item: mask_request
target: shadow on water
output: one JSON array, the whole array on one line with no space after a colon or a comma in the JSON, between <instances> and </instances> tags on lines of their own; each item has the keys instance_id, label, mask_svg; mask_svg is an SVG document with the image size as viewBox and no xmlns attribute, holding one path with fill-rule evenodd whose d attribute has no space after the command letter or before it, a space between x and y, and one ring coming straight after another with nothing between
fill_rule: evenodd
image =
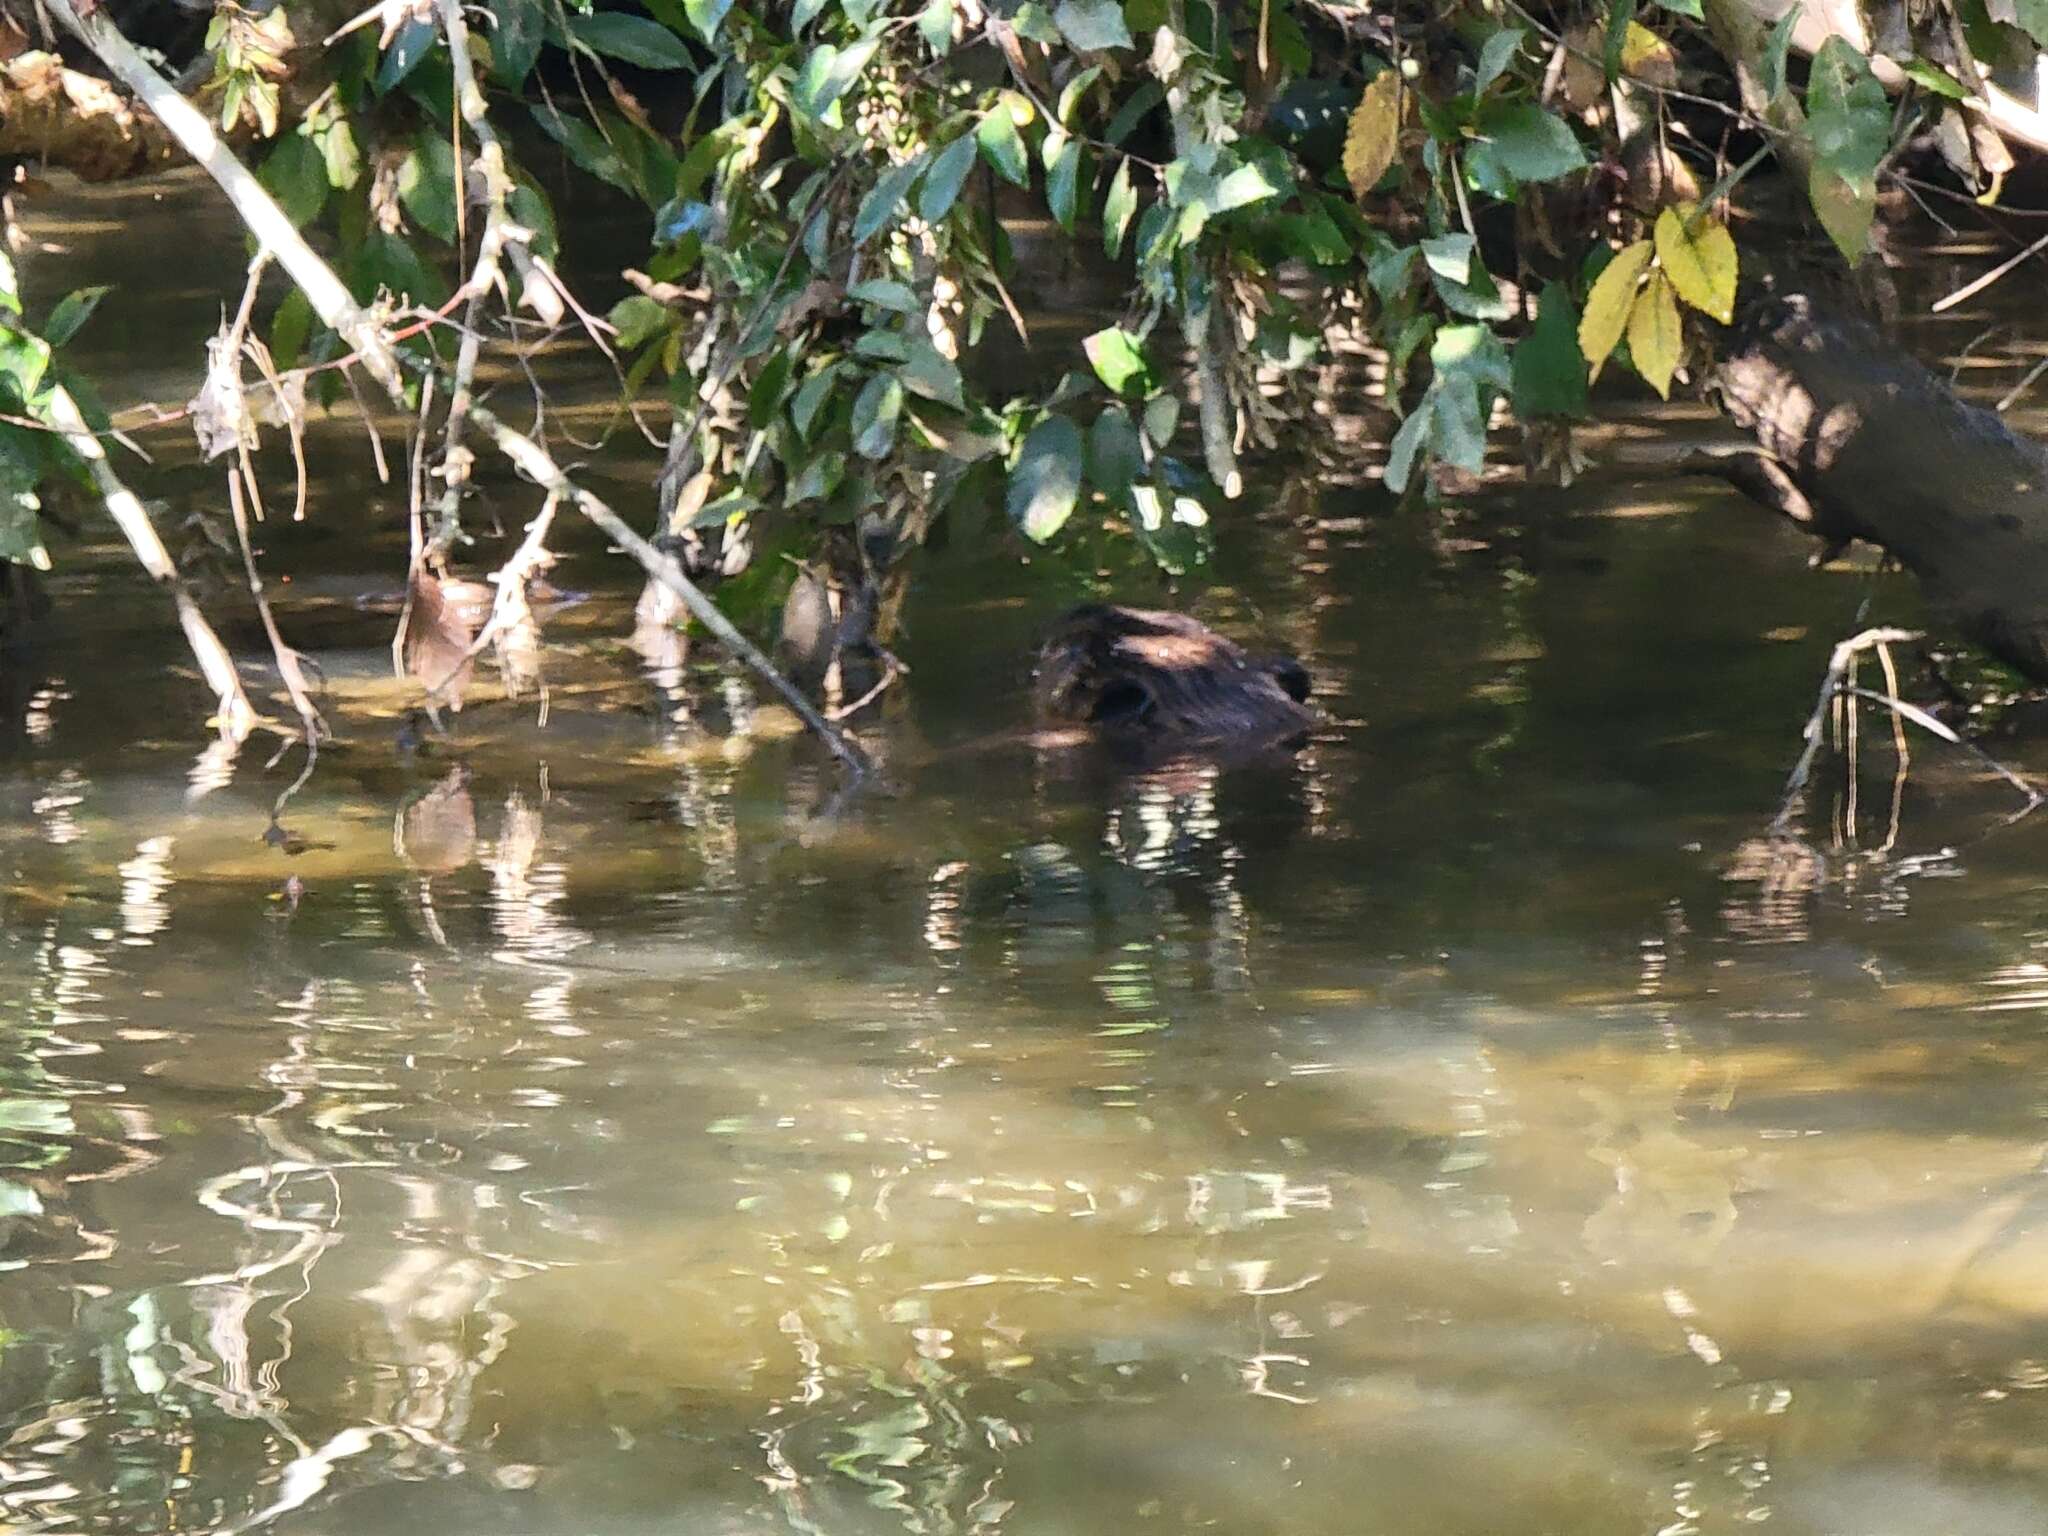
<instances>
[{"instance_id":1,"label":"shadow on water","mask_svg":"<svg viewBox=\"0 0 2048 1536\"><path fill-rule=\"evenodd\" d=\"M1332 493L1297 521L1236 517L1207 617L1270 630L1306 660L1333 725L1285 766L1111 780L1025 748L975 747L1017 721L1029 636L1065 597L1052 575L969 549L933 562L903 648L915 681L888 704L884 787L815 816L834 782L804 745L767 728L727 741L679 738L619 640L632 595L600 578L563 633L548 722L488 701L408 756L380 726L337 748L266 841L272 782L247 761L226 786L192 796L189 686L158 665L165 629L100 550L66 561L59 639L23 671L0 760L0 1319L0 1505L20 1530L382 1532L1379 1530L1389 1532L2038 1531L2048 1487L2048 1229L2040 1179L2048 1088L2048 939L2035 823L1980 837L2007 807L1968 764L1921 754L1889 853L1882 785L1835 847L1817 800L1807 862L1758 857L1821 664L1870 592L1856 573L1805 574L1793 538L1651 467L1575 494L1482 498L1450 525L1397 518L1362 493ZM280 608L360 718L396 719L375 678L387 622L310 578ZM355 506L367 590L396 541L388 494L334 470L315 519ZM279 533L279 565L333 566Z\"/></svg>"}]
</instances>

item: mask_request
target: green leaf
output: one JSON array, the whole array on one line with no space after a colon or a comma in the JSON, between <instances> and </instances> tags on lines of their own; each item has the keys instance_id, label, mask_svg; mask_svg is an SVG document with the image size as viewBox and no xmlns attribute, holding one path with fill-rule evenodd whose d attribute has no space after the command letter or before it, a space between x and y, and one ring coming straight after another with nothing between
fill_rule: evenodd
<instances>
[{"instance_id":1,"label":"green leaf","mask_svg":"<svg viewBox=\"0 0 2048 1536\"><path fill-rule=\"evenodd\" d=\"M1061 125L1071 128L1075 112L1087 91L1103 74L1103 66L1097 64L1079 71L1063 86L1057 103L1056 116Z\"/></svg>"},{"instance_id":2,"label":"green leaf","mask_svg":"<svg viewBox=\"0 0 2048 1536\"><path fill-rule=\"evenodd\" d=\"M1060 0L1053 13L1055 24L1072 47L1083 52L1133 47L1133 39L1118 0Z\"/></svg>"},{"instance_id":3,"label":"green leaf","mask_svg":"<svg viewBox=\"0 0 2048 1536\"><path fill-rule=\"evenodd\" d=\"M1555 179L1585 167L1589 161L1568 124L1555 114L1531 103L1499 105L1490 102L1479 116L1478 129L1492 158L1517 182L1538 182Z\"/></svg>"},{"instance_id":4,"label":"green leaf","mask_svg":"<svg viewBox=\"0 0 2048 1536\"><path fill-rule=\"evenodd\" d=\"M907 285L894 279L876 278L859 283L848 291L848 298L858 303L871 305L898 313L908 314L916 312L920 307L915 294Z\"/></svg>"},{"instance_id":5,"label":"green leaf","mask_svg":"<svg viewBox=\"0 0 2048 1536\"><path fill-rule=\"evenodd\" d=\"M1470 234L1452 233L1423 240L1420 245L1424 259L1432 275L1457 284L1464 284L1470 280L1476 242Z\"/></svg>"},{"instance_id":6,"label":"green leaf","mask_svg":"<svg viewBox=\"0 0 2048 1536\"><path fill-rule=\"evenodd\" d=\"M1095 332L1083 341L1084 352L1099 379L1115 394L1130 397L1140 397L1150 394L1155 385L1152 371L1143 351L1142 339L1129 331L1114 326Z\"/></svg>"},{"instance_id":7,"label":"green leaf","mask_svg":"<svg viewBox=\"0 0 2048 1536\"><path fill-rule=\"evenodd\" d=\"M1484 470L1487 406L1473 380L1457 374L1440 378L1431 390L1430 441L1435 458L1476 475Z\"/></svg>"},{"instance_id":8,"label":"green leaf","mask_svg":"<svg viewBox=\"0 0 2048 1536\"><path fill-rule=\"evenodd\" d=\"M819 119L855 84L879 45L879 39L868 39L842 50L830 44L821 44L807 57L790 94L792 106L807 117Z\"/></svg>"},{"instance_id":9,"label":"green leaf","mask_svg":"<svg viewBox=\"0 0 2048 1536\"><path fill-rule=\"evenodd\" d=\"M1469 278L1462 283L1432 268L1433 285L1445 306L1454 313L1476 320L1497 321L1507 319L1513 308L1501 294L1493 278L1478 261L1469 264Z\"/></svg>"},{"instance_id":10,"label":"green leaf","mask_svg":"<svg viewBox=\"0 0 2048 1536\"><path fill-rule=\"evenodd\" d=\"M454 244L457 233L453 153L449 142L431 131L422 130L398 172L398 189L401 202L416 224L445 243ZM324 170L319 176L324 195Z\"/></svg>"},{"instance_id":11,"label":"green leaf","mask_svg":"<svg viewBox=\"0 0 2048 1536\"><path fill-rule=\"evenodd\" d=\"M1171 442L1177 428L1180 409L1179 399L1174 395L1162 393L1153 397L1144 404L1142 419L1146 438L1157 449L1165 449Z\"/></svg>"},{"instance_id":12,"label":"green leaf","mask_svg":"<svg viewBox=\"0 0 2048 1536\"><path fill-rule=\"evenodd\" d=\"M707 46L714 45L723 21L732 9L733 0L683 0L683 12L690 26Z\"/></svg>"},{"instance_id":13,"label":"green leaf","mask_svg":"<svg viewBox=\"0 0 2048 1536\"><path fill-rule=\"evenodd\" d=\"M1967 100L1970 94L1964 86L1945 70L1924 58L1916 56L1899 64L1901 71L1932 94L1951 100Z\"/></svg>"},{"instance_id":14,"label":"green leaf","mask_svg":"<svg viewBox=\"0 0 2048 1536\"><path fill-rule=\"evenodd\" d=\"M606 318L615 330L617 347L624 350L635 349L671 328L676 319L667 307L646 295L634 294L620 300Z\"/></svg>"},{"instance_id":15,"label":"green leaf","mask_svg":"<svg viewBox=\"0 0 2048 1536\"><path fill-rule=\"evenodd\" d=\"M535 122L562 147L573 163L588 173L632 195L638 195L638 189L624 161L598 131L582 120L568 117L550 106L530 109Z\"/></svg>"},{"instance_id":16,"label":"green leaf","mask_svg":"<svg viewBox=\"0 0 2048 1536\"><path fill-rule=\"evenodd\" d=\"M851 427L855 452L874 461L887 457L894 445L904 398L904 386L894 373L878 373L869 378L854 403Z\"/></svg>"},{"instance_id":17,"label":"green leaf","mask_svg":"<svg viewBox=\"0 0 2048 1536\"><path fill-rule=\"evenodd\" d=\"M792 33L802 33L822 11L828 0L797 0L790 14L789 25Z\"/></svg>"},{"instance_id":18,"label":"green leaf","mask_svg":"<svg viewBox=\"0 0 2048 1536\"><path fill-rule=\"evenodd\" d=\"M110 290L110 285L96 285L78 289L65 296L52 310L42 328L42 338L52 348L61 347L74 337L88 321L101 300Z\"/></svg>"},{"instance_id":19,"label":"green leaf","mask_svg":"<svg viewBox=\"0 0 2048 1536\"><path fill-rule=\"evenodd\" d=\"M1787 89L1787 63L1795 29L1803 11L1802 5L1792 5L1768 33L1759 61L1759 79L1768 101L1774 100Z\"/></svg>"},{"instance_id":20,"label":"green leaf","mask_svg":"<svg viewBox=\"0 0 2048 1536\"><path fill-rule=\"evenodd\" d=\"M1114 501L1123 502L1145 467L1138 431L1128 412L1122 406L1109 406L1099 414L1089 433L1086 458L1088 482Z\"/></svg>"},{"instance_id":21,"label":"green leaf","mask_svg":"<svg viewBox=\"0 0 2048 1536\"><path fill-rule=\"evenodd\" d=\"M349 265L350 288L359 303L372 303L381 288L403 301L432 305L442 303L449 290L444 278L426 265L411 245L401 237L378 230L367 235Z\"/></svg>"},{"instance_id":22,"label":"green leaf","mask_svg":"<svg viewBox=\"0 0 2048 1536\"><path fill-rule=\"evenodd\" d=\"M907 338L900 331L889 329L872 329L864 332L856 341L853 349L855 356L892 363L902 363L908 361L910 354Z\"/></svg>"},{"instance_id":23,"label":"green leaf","mask_svg":"<svg viewBox=\"0 0 2048 1536\"><path fill-rule=\"evenodd\" d=\"M24 406L33 398L46 373L50 358L50 349L42 339L28 332L0 328L0 381L9 384L15 402ZM0 391L0 398L5 398L7 391Z\"/></svg>"},{"instance_id":24,"label":"green leaf","mask_svg":"<svg viewBox=\"0 0 2048 1536\"><path fill-rule=\"evenodd\" d=\"M492 74L503 84L516 88L524 82L538 58L547 28L542 0L487 0L494 24L489 30Z\"/></svg>"},{"instance_id":25,"label":"green leaf","mask_svg":"<svg viewBox=\"0 0 2048 1536\"><path fill-rule=\"evenodd\" d=\"M1062 230L1071 235L1074 230L1077 210L1078 184L1082 155L1080 143L1056 129L1046 137L1045 148L1050 157L1047 163L1047 196L1049 209Z\"/></svg>"},{"instance_id":26,"label":"green leaf","mask_svg":"<svg viewBox=\"0 0 2048 1536\"><path fill-rule=\"evenodd\" d=\"M272 319L268 345L275 365L281 370L296 367L315 322L311 304L295 285L280 303Z\"/></svg>"},{"instance_id":27,"label":"green leaf","mask_svg":"<svg viewBox=\"0 0 2048 1536\"><path fill-rule=\"evenodd\" d=\"M1055 536L1071 516L1078 499L1083 476L1084 448L1079 428L1065 416L1051 415L1042 419L1025 438L1018 461L1011 473L1006 499L1009 518L1031 541L1043 543Z\"/></svg>"},{"instance_id":28,"label":"green leaf","mask_svg":"<svg viewBox=\"0 0 2048 1536\"><path fill-rule=\"evenodd\" d=\"M1527 33L1516 27L1505 27L1491 35L1482 47L1475 80L1474 94L1483 94L1511 65L1526 40Z\"/></svg>"},{"instance_id":29,"label":"green leaf","mask_svg":"<svg viewBox=\"0 0 2048 1536\"><path fill-rule=\"evenodd\" d=\"M1808 131L1817 159L1834 171L1841 180L1853 184L1874 176L1890 144L1890 106L1882 86L1874 76L1866 59L1840 36L1828 38L1814 58L1807 89Z\"/></svg>"},{"instance_id":30,"label":"green leaf","mask_svg":"<svg viewBox=\"0 0 2048 1536\"><path fill-rule=\"evenodd\" d=\"M324 172L328 185L335 190L352 189L360 179L363 167L362 157L349 120L345 117L337 116L315 134L316 141L321 152Z\"/></svg>"},{"instance_id":31,"label":"green leaf","mask_svg":"<svg viewBox=\"0 0 2048 1536\"><path fill-rule=\"evenodd\" d=\"M963 134L936 154L919 192L918 217L928 224L938 224L953 207L976 158L977 144L974 134Z\"/></svg>"},{"instance_id":32,"label":"green leaf","mask_svg":"<svg viewBox=\"0 0 2048 1536\"><path fill-rule=\"evenodd\" d=\"M1657 0L1663 8L1696 21L1704 21L1701 0Z\"/></svg>"},{"instance_id":33,"label":"green leaf","mask_svg":"<svg viewBox=\"0 0 2048 1536\"><path fill-rule=\"evenodd\" d=\"M325 163L318 147L304 134L292 133L279 140L259 171L259 179L294 227L302 227L318 217L325 205L329 187Z\"/></svg>"},{"instance_id":34,"label":"green leaf","mask_svg":"<svg viewBox=\"0 0 2048 1536\"><path fill-rule=\"evenodd\" d=\"M935 56L942 57L949 53L952 45L953 0L930 0L919 14L918 30L926 45Z\"/></svg>"},{"instance_id":35,"label":"green leaf","mask_svg":"<svg viewBox=\"0 0 2048 1536\"><path fill-rule=\"evenodd\" d=\"M1020 38L1038 43L1050 49L1058 46L1062 41L1060 32L1051 15L1035 0L1023 0L1010 15L1009 22Z\"/></svg>"},{"instance_id":36,"label":"green leaf","mask_svg":"<svg viewBox=\"0 0 2048 1536\"><path fill-rule=\"evenodd\" d=\"M17 274L13 263L4 246L0 244L0 307L18 315L22 312Z\"/></svg>"},{"instance_id":37,"label":"green leaf","mask_svg":"<svg viewBox=\"0 0 2048 1536\"><path fill-rule=\"evenodd\" d=\"M822 453L810 462L792 482L786 496L787 501L792 504L829 497L843 481L845 470L845 455L835 450Z\"/></svg>"},{"instance_id":38,"label":"green leaf","mask_svg":"<svg viewBox=\"0 0 2048 1536\"><path fill-rule=\"evenodd\" d=\"M1028 186L1029 178L1025 147L1007 102L1000 101L984 115L977 128L976 137L984 156L993 169L1011 183L1021 187Z\"/></svg>"},{"instance_id":39,"label":"green leaf","mask_svg":"<svg viewBox=\"0 0 2048 1536\"><path fill-rule=\"evenodd\" d=\"M599 11L586 16L569 16L568 29L573 40L591 52L656 70L691 68L694 62L690 49L673 32L650 18L617 11Z\"/></svg>"},{"instance_id":40,"label":"green leaf","mask_svg":"<svg viewBox=\"0 0 2048 1536\"><path fill-rule=\"evenodd\" d=\"M967 409L959 368L926 340L918 339L908 344L906 361L898 368L898 375L911 393L958 410Z\"/></svg>"},{"instance_id":41,"label":"green leaf","mask_svg":"<svg viewBox=\"0 0 2048 1536\"><path fill-rule=\"evenodd\" d=\"M1111 120L1105 132L1105 141L1111 145L1121 144L1143 118L1164 102L1164 89L1156 79L1147 79L1125 101Z\"/></svg>"},{"instance_id":42,"label":"green leaf","mask_svg":"<svg viewBox=\"0 0 2048 1536\"><path fill-rule=\"evenodd\" d=\"M891 167L880 176L857 212L852 233L854 243L859 246L894 224L899 217L910 187L925 168L925 157L920 157Z\"/></svg>"},{"instance_id":43,"label":"green leaf","mask_svg":"<svg viewBox=\"0 0 2048 1536\"><path fill-rule=\"evenodd\" d=\"M1390 443L1383 482L1388 489L1398 495L1405 491L1411 477L1414 461L1429 438L1433 422L1435 397L1433 393L1426 397L1406 418Z\"/></svg>"},{"instance_id":44,"label":"green leaf","mask_svg":"<svg viewBox=\"0 0 2048 1536\"><path fill-rule=\"evenodd\" d=\"M1587 365L1577 339L1579 315L1566 286L1552 281L1542 292L1536 322L1513 349L1511 369L1511 396L1515 413L1525 422L1538 417L1584 418L1588 411Z\"/></svg>"},{"instance_id":45,"label":"green leaf","mask_svg":"<svg viewBox=\"0 0 2048 1536\"><path fill-rule=\"evenodd\" d=\"M437 23L415 19L408 19L399 29L383 56L373 87L379 95L387 94L402 84L437 45L439 38Z\"/></svg>"},{"instance_id":46,"label":"green leaf","mask_svg":"<svg viewBox=\"0 0 2048 1536\"><path fill-rule=\"evenodd\" d=\"M1828 163L1813 166L1809 182L1810 199L1821 224L1847 260L1854 264L1866 253L1876 209L1876 184L1874 178L1847 178Z\"/></svg>"},{"instance_id":47,"label":"green leaf","mask_svg":"<svg viewBox=\"0 0 2048 1536\"><path fill-rule=\"evenodd\" d=\"M1110 185L1103 213L1103 239L1106 254L1113 259L1120 254L1129 225L1136 209L1136 196L1131 177L1131 161L1126 157L1119 165Z\"/></svg>"},{"instance_id":48,"label":"green leaf","mask_svg":"<svg viewBox=\"0 0 2048 1536\"><path fill-rule=\"evenodd\" d=\"M846 365L841 362L833 362L812 372L799 388L791 405L791 419L799 434L807 439L811 436L819 412L831 397L838 377Z\"/></svg>"},{"instance_id":49,"label":"green leaf","mask_svg":"<svg viewBox=\"0 0 2048 1536\"><path fill-rule=\"evenodd\" d=\"M2048 0L2012 0L2007 8L2011 13L2009 19L2030 36L2034 43L2048 49ZM2001 9L1995 5L1991 9L1991 19L1998 19Z\"/></svg>"},{"instance_id":50,"label":"green leaf","mask_svg":"<svg viewBox=\"0 0 2048 1536\"><path fill-rule=\"evenodd\" d=\"M774 421L788 393L788 386L795 359L794 350L786 349L772 355L756 377L748 396L748 423L754 431L765 431Z\"/></svg>"}]
</instances>

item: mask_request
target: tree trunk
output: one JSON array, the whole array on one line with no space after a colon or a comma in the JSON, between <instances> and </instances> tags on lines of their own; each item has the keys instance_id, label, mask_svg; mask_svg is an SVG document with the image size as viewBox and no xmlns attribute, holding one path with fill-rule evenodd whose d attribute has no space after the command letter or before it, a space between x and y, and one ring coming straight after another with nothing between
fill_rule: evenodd
<instances>
[{"instance_id":1,"label":"tree trunk","mask_svg":"<svg viewBox=\"0 0 2048 1536\"><path fill-rule=\"evenodd\" d=\"M1997 414L1963 401L1943 382L1867 323L1839 312L1807 293L1762 298L1743 319L1714 381L1731 416L1755 436L1762 452L1691 464L1721 475L1833 545L1861 539L1887 550L1920 580L1931 605L1943 621L2037 682L2048 682L2048 448L2014 434Z\"/></svg>"}]
</instances>

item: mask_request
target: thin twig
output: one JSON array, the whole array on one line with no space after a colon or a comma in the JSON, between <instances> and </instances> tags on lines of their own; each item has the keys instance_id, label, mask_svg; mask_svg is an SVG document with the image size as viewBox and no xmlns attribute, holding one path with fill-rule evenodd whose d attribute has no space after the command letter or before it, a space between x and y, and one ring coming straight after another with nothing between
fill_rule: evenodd
<instances>
[{"instance_id":1,"label":"thin twig","mask_svg":"<svg viewBox=\"0 0 2048 1536\"><path fill-rule=\"evenodd\" d=\"M2030 258L2048 248L2048 234L2044 234L1993 269L1934 303L1930 308L1930 313L1940 314L1969 299L1993 284Z\"/></svg>"}]
</instances>

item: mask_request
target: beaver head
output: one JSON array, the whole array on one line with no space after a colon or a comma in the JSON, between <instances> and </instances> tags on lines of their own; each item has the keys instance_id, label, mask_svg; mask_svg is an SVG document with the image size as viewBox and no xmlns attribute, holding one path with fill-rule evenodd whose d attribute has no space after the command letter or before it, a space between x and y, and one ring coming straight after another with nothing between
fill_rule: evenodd
<instances>
[{"instance_id":1,"label":"beaver head","mask_svg":"<svg viewBox=\"0 0 2048 1536\"><path fill-rule=\"evenodd\" d=\"M1035 687L1038 709L1049 722L1089 728L1120 745L1167 750L1274 747L1304 735L1318 718L1308 704L1309 678L1299 662L1287 657L1256 657L1196 620L1180 614L1090 603L1064 615L1040 648Z\"/></svg>"}]
</instances>

